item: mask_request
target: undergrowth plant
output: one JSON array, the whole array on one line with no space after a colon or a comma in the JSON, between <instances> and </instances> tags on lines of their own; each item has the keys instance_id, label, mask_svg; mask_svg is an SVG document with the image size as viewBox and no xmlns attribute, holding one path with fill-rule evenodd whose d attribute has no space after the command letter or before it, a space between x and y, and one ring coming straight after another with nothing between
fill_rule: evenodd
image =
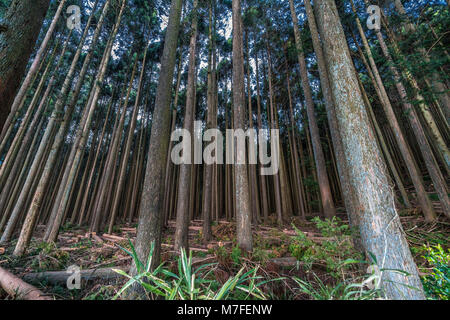
<instances>
[{"instance_id":1,"label":"undergrowth plant","mask_svg":"<svg viewBox=\"0 0 450 320\"><path fill-rule=\"evenodd\" d=\"M450 249L444 250L440 244L433 246L423 246L426 253L424 257L432 268L426 276L422 277L422 280L425 292L430 299L450 300Z\"/></svg>"},{"instance_id":2,"label":"undergrowth plant","mask_svg":"<svg viewBox=\"0 0 450 320\"><path fill-rule=\"evenodd\" d=\"M145 266L138 258L133 245L130 240L131 251L121 248L134 259L137 269L137 273L134 277L121 270L114 269L114 271L128 278L128 282L124 285L114 298L116 299L123 295L132 285L139 284L143 288L148 296L159 297L168 300L221 300L234 299L247 300L251 299L264 300L268 298L259 287L270 281L263 281L261 276L257 276L258 268L254 268L246 272L245 264L236 275L229 278L222 286L212 275L214 263L210 264L206 264L194 269L192 259L192 251L188 256L185 250L181 250L181 255L177 258L178 272L174 273L165 268L163 263L155 269L151 270L152 261L154 250L154 243L152 243L149 256Z\"/></svg>"},{"instance_id":3,"label":"undergrowth plant","mask_svg":"<svg viewBox=\"0 0 450 320\"><path fill-rule=\"evenodd\" d=\"M297 234L294 238L289 248L291 255L301 262L306 269L311 269L314 263L319 264L324 264L329 273L333 278L345 280L345 272L354 269L354 265L343 263L349 259L357 261L362 259L362 254L355 250L352 240L352 233L349 227L336 217L329 219L322 220L317 217L313 219L323 238L319 243L310 239L300 230L293 225Z\"/></svg>"},{"instance_id":4,"label":"undergrowth plant","mask_svg":"<svg viewBox=\"0 0 450 320\"><path fill-rule=\"evenodd\" d=\"M354 282L347 281L341 282L336 285L330 285L325 283L314 273L315 282L307 282L294 276L294 281L298 284L300 292L309 295L311 299L316 300L372 300L381 298L381 290L367 286L368 283L376 280L374 275L360 278L360 282L357 282L355 278Z\"/></svg>"}]
</instances>

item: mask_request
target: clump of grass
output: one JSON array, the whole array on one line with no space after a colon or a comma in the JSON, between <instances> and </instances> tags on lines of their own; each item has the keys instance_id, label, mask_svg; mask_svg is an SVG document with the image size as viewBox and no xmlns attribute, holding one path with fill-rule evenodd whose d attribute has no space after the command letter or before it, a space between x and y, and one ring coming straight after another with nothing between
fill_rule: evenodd
<instances>
[{"instance_id":1,"label":"clump of grass","mask_svg":"<svg viewBox=\"0 0 450 320\"><path fill-rule=\"evenodd\" d=\"M257 275L258 267L247 271L245 264L236 275L231 277L222 285L212 276L213 266L216 264L206 264L194 269L192 261L192 253L187 254L183 249L179 258L177 258L178 272L174 273L166 269L163 264L151 271L151 267L154 249L154 242L151 246L150 253L147 261L144 265L139 259L131 242L130 243L131 251L122 249L133 258L137 268L137 275L133 276L128 274L121 270L114 270L130 280L123 286L117 294L114 299L116 299L123 295L131 286L138 284L143 288L148 298L153 297L159 297L169 300L218 300L235 299L246 300L251 299L264 300L268 298L266 294L259 288L267 282Z\"/></svg>"},{"instance_id":2,"label":"clump of grass","mask_svg":"<svg viewBox=\"0 0 450 320\"><path fill-rule=\"evenodd\" d=\"M326 284L313 272L314 281L308 282L298 278L294 277L294 281L299 285L298 291L301 293L307 294L312 300L368 300L381 299L382 297L381 290L378 289L367 284L376 281L376 275L372 275L355 279L352 281L344 281L334 285Z\"/></svg>"}]
</instances>

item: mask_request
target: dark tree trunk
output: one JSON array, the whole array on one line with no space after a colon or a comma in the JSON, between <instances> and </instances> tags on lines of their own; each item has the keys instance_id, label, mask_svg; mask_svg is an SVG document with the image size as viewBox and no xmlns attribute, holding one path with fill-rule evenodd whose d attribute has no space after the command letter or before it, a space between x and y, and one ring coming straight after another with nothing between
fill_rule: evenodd
<instances>
[{"instance_id":1,"label":"dark tree trunk","mask_svg":"<svg viewBox=\"0 0 450 320\"><path fill-rule=\"evenodd\" d=\"M148 153L149 157L147 164L140 208L136 242L136 251L140 260L146 262L150 249L151 243L155 242L155 248L153 260L153 267L159 264L159 260L161 239L161 227L163 215L163 197L165 169L167 158L167 152L169 145L171 112L170 107L170 102L173 78L176 56L176 50L180 23L182 0L173 0L171 6L170 15L165 40L165 44L161 62L161 67L152 122L150 145ZM133 263L132 269L132 273L136 273L136 267Z\"/></svg>"},{"instance_id":2,"label":"dark tree trunk","mask_svg":"<svg viewBox=\"0 0 450 320\"><path fill-rule=\"evenodd\" d=\"M241 6L240 0L233 0L232 4L233 10L233 105L235 129L244 129L245 125L245 101L244 78L243 36L242 31ZM246 165L238 164L234 167L236 179L235 186L236 186L237 228L237 240L239 247L246 251L252 251L251 215L250 208L250 202L247 169Z\"/></svg>"},{"instance_id":3,"label":"dark tree trunk","mask_svg":"<svg viewBox=\"0 0 450 320\"><path fill-rule=\"evenodd\" d=\"M1 131L10 111L10 107L13 101L23 76L29 59L32 52L44 19L49 6L49 0L14 0L11 4L5 16L4 31L0 33L0 131Z\"/></svg>"}]
</instances>

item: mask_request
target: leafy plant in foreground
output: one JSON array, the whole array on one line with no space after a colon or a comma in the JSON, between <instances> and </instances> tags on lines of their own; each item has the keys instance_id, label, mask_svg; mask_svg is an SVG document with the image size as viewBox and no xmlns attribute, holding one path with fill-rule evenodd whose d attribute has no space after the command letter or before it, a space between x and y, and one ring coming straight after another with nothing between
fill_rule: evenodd
<instances>
[{"instance_id":1,"label":"leafy plant in foreground","mask_svg":"<svg viewBox=\"0 0 450 320\"><path fill-rule=\"evenodd\" d=\"M422 278L422 280L426 294L433 299L449 300L450 296L450 249L445 251L440 244L432 247L424 246L426 253L424 257L433 268L429 274Z\"/></svg>"},{"instance_id":2,"label":"leafy plant in foreground","mask_svg":"<svg viewBox=\"0 0 450 320\"><path fill-rule=\"evenodd\" d=\"M177 274L170 271L164 268L164 264L162 264L152 271L151 267L154 250L154 243L152 243L148 259L145 265L138 258L132 243L130 241L131 251L121 248L134 259L137 269L137 276L132 276L121 270L113 270L129 279L114 298L115 300L119 297L128 289L136 283L143 287L146 293L169 300L222 300L239 298L244 300L251 299L265 300L268 297L258 288L269 281L257 281L263 278L257 275L258 267L249 271L245 272L245 266L241 268L237 274L229 279L222 285L210 276L213 270L211 267L216 264L206 264L194 269L192 259L192 252L187 255L184 249L181 252L181 256L177 258L178 270Z\"/></svg>"}]
</instances>

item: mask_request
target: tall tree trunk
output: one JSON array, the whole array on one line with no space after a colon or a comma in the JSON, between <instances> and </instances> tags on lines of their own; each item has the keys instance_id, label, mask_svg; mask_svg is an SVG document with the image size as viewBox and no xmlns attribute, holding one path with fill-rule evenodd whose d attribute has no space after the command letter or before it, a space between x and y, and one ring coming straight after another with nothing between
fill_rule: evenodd
<instances>
[{"instance_id":1,"label":"tall tree trunk","mask_svg":"<svg viewBox=\"0 0 450 320\"><path fill-rule=\"evenodd\" d=\"M127 139L125 143L125 149L123 155L123 160L119 175L119 178L117 186L116 194L114 198L114 202L112 207L110 223L108 229L108 233L112 233L113 228L118 209L120 197L125 183L127 165L136 126L138 112L139 108L138 107L141 91L143 79L145 71L146 59L147 55L148 47L146 47L142 63L141 72L139 81L137 94L135 98L135 104L133 109L133 113L131 117L131 121Z\"/></svg>"},{"instance_id":2,"label":"tall tree trunk","mask_svg":"<svg viewBox=\"0 0 450 320\"><path fill-rule=\"evenodd\" d=\"M249 172L249 182L251 201L251 205L253 217L253 221L256 223L260 222L260 204L258 195L257 170L257 164L249 164L248 168ZM247 84L248 106L248 112L249 118L248 129L254 129L253 117L252 100L251 75L250 57L249 42L249 32L248 29L245 33L246 56L247 68Z\"/></svg>"},{"instance_id":3,"label":"tall tree trunk","mask_svg":"<svg viewBox=\"0 0 450 320\"><path fill-rule=\"evenodd\" d=\"M268 118L270 118L270 124L272 130L276 130L276 122L274 112L275 114L274 107L275 109L274 102L274 95L272 81L272 66L271 51L269 45L269 41L266 33L266 43L268 66L268 73L269 95L269 107L270 111L268 113ZM282 206L281 193L280 180L281 178L279 170L278 173L273 176L274 183L275 201L275 206L277 218L278 225L282 226L283 222L282 213ZM273 145L271 151L274 152L274 156L280 156L275 154Z\"/></svg>"},{"instance_id":4,"label":"tall tree trunk","mask_svg":"<svg viewBox=\"0 0 450 320\"><path fill-rule=\"evenodd\" d=\"M261 195L260 199L262 204L261 208L263 217L265 222L267 222L269 214L269 209L267 189L266 181L265 176L259 175L260 179ZM261 134L263 128L262 124L261 103L260 87L259 72L259 65L257 53L255 57L256 73L256 77L257 99L257 115L258 129Z\"/></svg>"},{"instance_id":5,"label":"tall tree trunk","mask_svg":"<svg viewBox=\"0 0 450 320\"><path fill-rule=\"evenodd\" d=\"M245 129L245 100L244 77L243 35L242 31L241 0L233 0L232 3L233 14L232 12L233 30L233 105L235 129ZM246 251L252 251L253 248L251 226L251 216L247 168L246 164L241 164L237 163L234 167L236 179L235 183L236 187L237 227L237 242L239 247ZM238 150L239 153L245 150Z\"/></svg>"},{"instance_id":6,"label":"tall tree trunk","mask_svg":"<svg viewBox=\"0 0 450 320\"><path fill-rule=\"evenodd\" d=\"M376 30L377 38L384 55L388 61L390 70L393 75L397 91L401 99L404 110L417 140L427 168L433 182L435 190L437 191L444 213L450 218L450 201L448 196L448 192L446 184L427 139L424 131L418 118L417 113L413 106L409 103L406 90L401 80L400 75L389 52L380 30Z\"/></svg>"},{"instance_id":7,"label":"tall tree trunk","mask_svg":"<svg viewBox=\"0 0 450 320\"><path fill-rule=\"evenodd\" d=\"M425 299L419 275L404 235L398 214L394 205L394 196L389 184L386 169L375 139L375 134L371 127L357 79L336 6L335 1L315 0L315 8L321 37L324 43L324 51L327 62L329 77L336 106L336 112L342 140L344 152L349 170L350 182L354 187L356 195L359 199L359 219L362 242L367 252L372 254L376 259L377 266L382 271L381 286L385 295L388 299ZM408 272L409 276L393 271L388 270L402 270Z\"/></svg>"},{"instance_id":8,"label":"tall tree trunk","mask_svg":"<svg viewBox=\"0 0 450 320\"><path fill-rule=\"evenodd\" d=\"M342 139L340 134L337 120L335 103L332 94L331 86L329 78L322 46L320 39L315 17L311 5L310 0L305 0L305 7L308 19L308 23L312 38L313 45L317 60L319 71L320 82L325 101L327 116L331 134L338 169L344 198L345 206L349 217L350 223L353 227L358 227L358 213L356 208L358 199L356 199L353 187L350 183L350 179L342 144Z\"/></svg>"},{"instance_id":9,"label":"tall tree trunk","mask_svg":"<svg viewBox=\"0 0 450 320\"><path fill-rule=\"evenodd\" d=\"M178 190L175 238L174 250L177 251L188 248L189 205L190 192L192 192L190 187L191 181L191 176L192 154L190 164L181 164L178 185ZM192 136L193 130L194 112L195 108L194 104L195 100L196 65L197 43L197 31L198 21L197 12L198 0L194 0L192 11L192 20L190 44L189 55L189 63L188 78L186 98L186 106L184 122L184 129L189 131Z\"/></svg>"},{"instance_id":10,"label":"tall tree trunk","mask_svg":"<svg viewBox=\"0 0 450 320\"><path fill-rule=\"evenodd\" d=\"M212 2L216 0L209 0L209 37L208 66L207 89L207 117L206 130L213 128L215 115L214 110L214 85L216 78L213 69L213 50L214 46L213 42L215 37L213 34L213 4ZM204 175L203 202L202 210L203 226L203 239L206 243L211 239L212 235L211 226L212 204L213 196L213 171L214 167L213 165L205 164Z\"/></svg>"},{"instance_id":11,"label":"tall tree trunk","mask_svg":"<svg viewBox=\"0 0 450 320\"><path fill-rule=\"evenodd\" d=\"M4 125L11 111L15 114L15 110L10 109L15 97L30 57L49 6L50 0L14 0L10 5L4 17L4 23L7 30L0 33L0 128L1 132L0 141L4 138L8 125ZM36 65L34 63L36 70L48 41L46 36L47 42L42 42L39 59L35 59ZM9 123L11 122L13 117L11 117ZM51 35L52 31L47 34Z\"/></svg>"},{"instance_id":12,"label":"tall tree trunk","mask_svg":"<svg viewBox=\"0 0 450 320\"><path fill-rule=\"evenodd\" d=\"M311 88L308 77L308 73L304 54L302 41L298 25L298 20L293 0L289 0L294 29L294 33L297 52L300 69L300 74L302 82L302 86L305 97L310 131L316 166L320 193L325 217L330 219L336 214L326 168L325 160L321 143L320 138L319 130L315 114L314 105Z\"/></svg>"},{"instance_id":13,"label":"tall tree trunk","mask_svg":"<svg viewBox=\"0 0 450 320\"><path fill-rule=\"evenodd\" d=\"M116 38L127 0L122 0L120 9L108 44L105 50L102 63L100 65L93 87L90 98L86 107L86 119L83 132L78 143L75 148L76 149L72 164L69 171L66 179L63 178L63 182L61 190L61 200L56 202L52 211L53 223L49 225L45 237L47 241L55 241L57 237L61 223L62 223L63 213L68 203L69 197L81 159L90 130L91 124L96 108L101 90L101 85L104 79L111 54L114 40Z\"/></svg>"},{"instance_id":14,"label":"tall tree trunk","mask_svg":"<svg viewBox=\"0 0 450 320\"><path fill-rule=\"evenodd\" d=\"M373 75L376 81L376 85L375 89L379 96L382 105L389 123L394 133L398 145L416 190L418 199L427 221L432 221L436 218L433 207L429 199L423 184L422 178L418 170L405 138L401 130L388 96L383 82L377 68L368 42L358 18L356 16L356 23L370 62ZM356 12L356 8L351 0L353 11Z\"/></svg>"},{"instance_id":15,"label":"tall tree trunk","mask_svg":"<svg viewBox=\"0 0 450 320\"><path fill-rule=\"evenodd\" d=\"M141 261L146 261L150 251L150 246L153 242L155 246L154 256L152 262L154 267L159 264L160 256L162 217L163 218L163 198L165 170L170 134L170 102L173 78L176 56L176 50L179 30L182 5L182 0L172 0L168 24L165 39L165 43L161 63L161 68L157 91L154 111L152 121L151 134L147 165L139 215L139 224L137 229L136 248L137 255ZM135 274L137 270L133 263L132 270L132 274Z\"/></svg>"}]
</instances>

